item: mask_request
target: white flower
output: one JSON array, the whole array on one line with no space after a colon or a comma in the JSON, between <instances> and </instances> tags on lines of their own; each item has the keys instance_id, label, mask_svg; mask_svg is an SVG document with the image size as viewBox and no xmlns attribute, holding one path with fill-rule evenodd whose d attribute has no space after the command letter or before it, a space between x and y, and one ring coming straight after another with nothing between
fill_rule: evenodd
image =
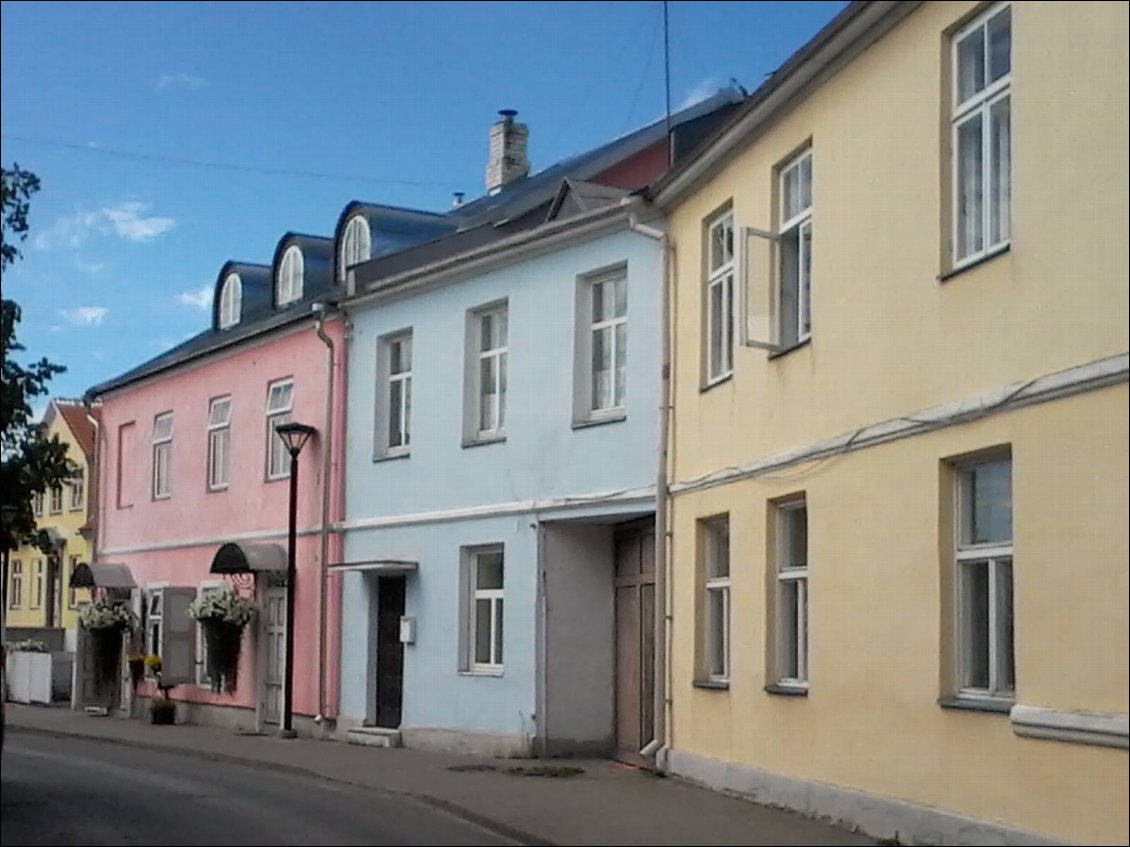
<instances>
[{"instance_id":1,"label":"white flower","mask_svg":"<svg viewBox=\"0 0 1130 847\"><path fill-rule=\"evenodd\" d=\"M125 629L134 626L134 614L125 604L100 600L84 605L80 612L80 619L84 627L91 630L100 629Z\"/></svg>"},{"instance_id":2,"label":"white flower","mask_svg":"<svg viewBox=\"0 0 1130 847\"><path fill-rule=\"evenodd\" d=\"M255 616L257 609L252 601L237 594L231 590L222 590L201 594L188 605L187 614L192 618L199 621L208 620L216 620L242 627L249 623Z\"/></svg>"}]
</instances>

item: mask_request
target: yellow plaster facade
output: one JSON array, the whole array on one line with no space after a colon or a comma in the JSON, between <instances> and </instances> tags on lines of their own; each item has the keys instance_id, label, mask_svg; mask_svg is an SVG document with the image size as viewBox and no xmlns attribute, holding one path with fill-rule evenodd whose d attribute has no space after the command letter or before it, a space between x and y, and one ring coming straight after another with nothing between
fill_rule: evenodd
<instances>
[{"instance_id":1,"label":"yellow plaster facade","mask_svg":"<svg viewBox=\"0 0 1130 847\"><path fill-rule=\"evenodd\" d=\"M61 403L75 406L85 414L80 404L66 401L52 401L44 417L45 437L49 440L56 437L67 446L67 456L81 471L81 481L63 485L56 493L45 492L36 518L39 529L54 530L64 543L54 565L49 556L37 548L25 546L11 552L9 559L7 593L7 627L62 628L72 633L76 630L79 606L90 599L88 589L69 590L69 577L74 564L92 561L92 533L79 531L89 523L92 463L60 409Z\"/></svg>"},{"instance_id":2,"label":"yellow plaster facade","mask_svg":"<svg viewBox=\"0 0 1130 847\"><path fill-rule=\"evenodd\" d=\"M1128 254L1127 3L1012 2L1011 240L1006 251L951 275L951 35L993 4L930 2L921 5L827 80L749 135L686 193L663 200L673 244L671 480L671 762L697 761L687 772L736 791L742 786L702 764L735 764L777 778L843 788L1015 832L1074 842L1127 844L1128 578ZM759 239L744 256L742 228L776 229L779 168L806 147L812 149L812 339L780 355L734 342L732 377L707 379L707 224L721 210L732 209L737 243L735 313L757 301ZM1015 695L992 711L938 705L959 693L954 506L957 470L964 457L1011 455ZM804 496L808 523L808 688L801 697L765 691L778 680L776 502ZM709 681L707 592L699 520L729 515L729 682ZM1091 712L1115 728L1113 746L1019 736L1010 703L1070 716ZM973 399L994 409L856 450L872 424L917 424L927 409ZM842 436L830 456L757 470L754 464ZM1073 392L1046 391L1048 375L1070 370ZM1039 388L1039 402L1014 403Z\"/></svg>"}]
</instances>

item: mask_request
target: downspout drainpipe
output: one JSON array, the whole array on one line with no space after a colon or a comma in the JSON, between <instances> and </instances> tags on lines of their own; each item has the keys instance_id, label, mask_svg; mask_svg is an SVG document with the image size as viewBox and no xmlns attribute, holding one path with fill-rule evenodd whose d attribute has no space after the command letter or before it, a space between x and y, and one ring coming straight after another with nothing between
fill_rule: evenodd
<instances>
[{"instance_id":1,"label":"downspout drainpipe","mask_svg":"<svg viewBox=\"0 0 1130 847\"><path fill-rule=\"evenodd\" d=\"M317 311L316 334L327 347L326 404L322 440L322 503L320 529L319 627L319 652L318 725L323 724L326 712L327 646L327 627L326 622L328 593L329 517L330 512L333 429L335 348L332 339L324 332L325 304L314 304Z\"/></svg>"},{"instance_id":2,"label":"downspout drainpipe","mask_svg":"<svg viewBox=\"0 0 1130 847\"><path fill-rule=\"evenodd\" d=\"M668 506L667 475L667 447L670 404L670 326L669 277L674 246L664 231L640 223L636 214L629 214L629 227L634 231L659 242L661 251L660 334L661 371L657 443L655 537L655 572L656 576L654 612L655 642L654 665L654 736L640 751L640 755L648 758L655 757L657 767L663 768L663 752L666 748L667 722L666 672L668 635L667 594L668 575L667 556L667 510Z\"/></svg>"}]
</instances>

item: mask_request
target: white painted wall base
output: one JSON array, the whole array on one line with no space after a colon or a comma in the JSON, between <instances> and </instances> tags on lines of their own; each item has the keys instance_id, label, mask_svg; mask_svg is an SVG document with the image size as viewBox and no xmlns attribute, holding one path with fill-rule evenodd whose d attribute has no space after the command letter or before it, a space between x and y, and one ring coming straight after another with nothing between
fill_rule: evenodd
<instances>
[{"instance_id":1,"label":"white painted wall base","mask_svg":"<svg viewBox=\"0 0 1130 847\"><path fill-rule=\"evenodd\" d=\"M52 700L52 655L48 653L39 653L14 651L8 654L6 673L8 697L11 702L49 704Z\"/></svg>"},{"instance_id":2,"label":"white painted wall base","mask_svg":"<svg viewBox=\"0 0 1130 847\"><path fill-rule=\"evenodd\" d=\"M532 756L532 739L521 735L426 727L407 728L401 727L401 738L404 747L469 755L508 758L524 758Z\"/></svg>"},{"instance_id":3,"label":"white painted wall base","mask_svg":"<svg viewBox=\"0 0 1130 847\"><path fill-rule=\"evenodd\" d=\"M878 838L898 838L902 843L976 845L1049 845L1065 843L1034 834L895 799L881 797L842 787L800 780L775 774L756 768L672 749L666 755L668 772L704 786L766 805L784 808L859 831Z\"/></svg>"}]
</instances>

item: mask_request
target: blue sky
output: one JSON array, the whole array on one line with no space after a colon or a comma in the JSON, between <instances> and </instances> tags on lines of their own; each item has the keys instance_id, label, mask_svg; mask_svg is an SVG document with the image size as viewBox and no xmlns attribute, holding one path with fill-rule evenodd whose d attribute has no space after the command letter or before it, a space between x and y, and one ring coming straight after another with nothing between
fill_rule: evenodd
<instances>
[{"instance_id":1,"label":"blue sky","mask_svg":"<svg viewBox=\"0 0 1130 847\"><path fill-rule=\"evenodd\" d=\"M70 369L53 382L54 394L73 397L206 327L216 274L228 258L269 263L278 239L288 230L329 235L342 208L353 198L439 210L449 206L453 191L482 194L489 128L499 108L515 108L530 128L530 157L536 170L657 119L664 111L662 2L269 3L3 3L0 30L0 101L3 163L16 162L40 175L44 188L34 199L25 258L4 276L4 296L17 299L25 310L19 338L34 357L45 355ZM687 105L735 79L751 91L846 4L841 2L673 2L669 4L673 106Z\"/></svg>"}]
</instances>

